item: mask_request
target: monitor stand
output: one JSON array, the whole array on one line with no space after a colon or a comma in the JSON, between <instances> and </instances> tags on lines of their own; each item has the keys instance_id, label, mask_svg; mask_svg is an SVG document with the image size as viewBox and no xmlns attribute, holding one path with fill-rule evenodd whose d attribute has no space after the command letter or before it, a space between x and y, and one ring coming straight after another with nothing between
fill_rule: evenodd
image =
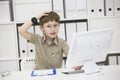
<instances>
[{"instance_id":1,"label":"monitor stand","mask_svg":"<svg viewBox=\"0 0 120 80\"><path fill-rule=\"evenodd\" d=\"M87 74L92 74L100 72L100 69L99 69L97 64L92 60L88 60L84 62L83 67L86 75Z\"/></svg>"}]
</instances>

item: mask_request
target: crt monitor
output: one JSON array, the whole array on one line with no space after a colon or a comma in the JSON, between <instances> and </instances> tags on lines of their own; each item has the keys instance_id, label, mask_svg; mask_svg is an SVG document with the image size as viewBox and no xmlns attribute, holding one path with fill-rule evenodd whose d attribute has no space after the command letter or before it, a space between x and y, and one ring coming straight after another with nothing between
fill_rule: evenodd
<instances>
[{"instance_id":1,"label":"crt monitor","mask_svg":"<svg viewBox=\"0 0 120 80\"><path fill-rule=\"evenodd\" d=\"M112 30L110 29L106 29L108 30L101 30L91 31L81 32L75 33L73 34L73 38L71 39L73 39L71 43L70 48L67 59L66 63L66 67L72 67L80 65L81 65L85 64L83 63L89 60L91 60L95 62L97 62L104 61L109 50L111 42L112 34Z\"/></svg>"}]
</instances>

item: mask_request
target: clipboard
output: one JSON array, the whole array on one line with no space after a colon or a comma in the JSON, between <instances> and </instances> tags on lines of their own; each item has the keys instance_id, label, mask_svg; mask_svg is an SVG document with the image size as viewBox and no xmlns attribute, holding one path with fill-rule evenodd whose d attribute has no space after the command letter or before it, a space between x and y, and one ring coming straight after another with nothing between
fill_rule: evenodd
<instances>
[{"instance_id":1,"label":"clipboard","mask_svg":"<svg viewBox=\"0 0 120 80\"><path fill-rule=\"evenodd\" d=\"M56 68L51 68L53 69L43 70L34 70L31 72L31 76L42 76L55 75L56 73Z\"/></svg>"}]
</instances>

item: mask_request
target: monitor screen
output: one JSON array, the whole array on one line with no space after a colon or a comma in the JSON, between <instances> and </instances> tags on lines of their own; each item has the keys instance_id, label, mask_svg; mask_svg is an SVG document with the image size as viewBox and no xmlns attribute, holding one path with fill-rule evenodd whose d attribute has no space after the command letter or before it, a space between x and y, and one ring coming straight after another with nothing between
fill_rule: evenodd
<instances>
[{"instance_id":1,"label":"monitor screen","mask_svg":"<svg viewBox=\"0 0 120 80\"><path fill-rule=\"evenodd\" d=\"M106 29L108 30L100 30L92 31L82 32L74 33L73 36L72 41L70 47L70 48L67 59L66 63L66 67L72 67L76 66L81 65L86 61L88 60L92 60L96 62L104 61L106 58L107 54L109 51L110 46L111 42L112 34L112 30L110 29Z\"/></svg>"}]
</instances>

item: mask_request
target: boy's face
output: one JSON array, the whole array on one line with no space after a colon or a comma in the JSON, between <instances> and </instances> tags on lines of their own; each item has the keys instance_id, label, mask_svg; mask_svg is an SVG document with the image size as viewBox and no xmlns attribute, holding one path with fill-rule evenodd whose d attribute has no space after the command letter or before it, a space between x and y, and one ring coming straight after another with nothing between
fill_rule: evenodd
<instances>
[{"instance_id":1,"label":"boy's face","mask_svg":"<svg viewBox=\"0 0 120 80\"><path fill-rule=\"evenodd\" d=\"M41 26L41 30L45 33L46 37L52 39L56 37L58 33L60 24L58 22L54 21L50 21L45 23L43 24L45 25Z\"/></svg>"}]
</instances>

